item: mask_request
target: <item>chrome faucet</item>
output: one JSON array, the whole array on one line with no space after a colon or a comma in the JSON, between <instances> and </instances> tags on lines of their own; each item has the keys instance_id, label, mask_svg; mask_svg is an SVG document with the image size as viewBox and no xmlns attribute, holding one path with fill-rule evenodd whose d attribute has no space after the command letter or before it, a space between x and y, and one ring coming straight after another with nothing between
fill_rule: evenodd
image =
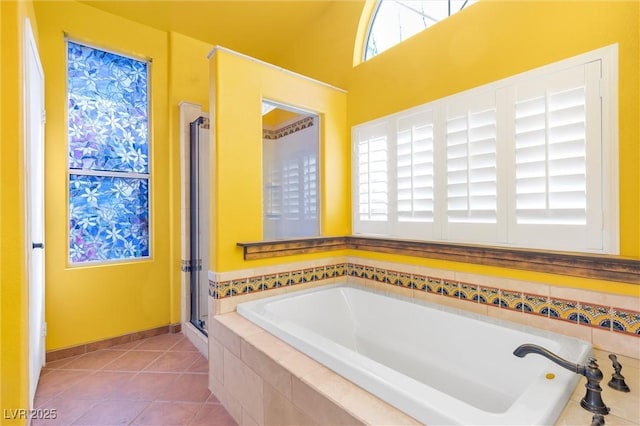
<instances>
[{"instance_id":1,"label":"chrome faucet","mask_svg":"<svg viewBox=\"0 0 640 426\"><path fill-rule=\"evenodd\" d=\"M537 345L529 344L523 344L514 350L513 354L521 358L530 353L534 353L544 356L558 365L577 374L585 376L587 380L586 387L586 393L580 403L581 407L597 415L604 415L608 414L610 410L604 403L601 396L602 389L599 384L603 378L603 374L594 358L590 358L588 365L574 364L560 357L546 349Z\"/></svg>"}]
</instances>

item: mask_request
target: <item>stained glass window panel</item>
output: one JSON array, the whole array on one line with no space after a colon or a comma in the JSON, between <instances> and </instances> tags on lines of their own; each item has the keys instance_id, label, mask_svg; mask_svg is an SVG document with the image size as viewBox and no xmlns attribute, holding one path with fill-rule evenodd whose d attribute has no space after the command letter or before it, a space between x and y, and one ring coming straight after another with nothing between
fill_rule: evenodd
<instances>
[{"instance_id":1,"label":"stained glass window panel","mask_svg":"<svg viewBox=\"0 0 640 426\"><path fill-rule=\"evenodd\" d=\"M69 195L69 260L71 264L148 257L150 253L149 232L149 130L148 63L68 41L67 56Z\"/></svg>"},{"instance_id":2,"label":"stained glass window panel","mask_svg":"<svg viewBox=\"0 0 640 426\"><path fill-rule=\"evenodd\" d=\"M148 173L148 63L74 43L68 41L68 114L69 168L74 169L82 169L144 173Z\"/></svg>"},{"instance_id":3,"label":"stained glass window panel","mask_svg":"<svg viewBox=\"0 0 640 426\"><path fill-rule=\"evenodd\" d=\"M149 191L147 179L142 179L76 175L70 175L69 196L69 214L70 218L69 229L69 257L71 263L143 257L149 256Z\"/></svg>"}]
</instances>

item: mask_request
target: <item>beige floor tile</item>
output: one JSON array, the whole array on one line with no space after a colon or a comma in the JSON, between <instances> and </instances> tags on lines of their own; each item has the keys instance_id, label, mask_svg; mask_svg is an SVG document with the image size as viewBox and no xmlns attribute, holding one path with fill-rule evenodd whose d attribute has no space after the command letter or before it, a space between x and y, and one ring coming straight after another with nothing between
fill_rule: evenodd
<instances>
[{"instance_id":1,"label":"beige floor tile","mask_svg":"<svg viewBox=\"0 0 640 426\"><path fill-rule=\"evenodd\" d=\"M208 375L205 373L183 373L169 386L159 393L156 398L157 400L180 401L205 402L211 394L208 388Z\"/></svg>"},{"instance_id":2,"label":"beige floor tile","mask_svg":"<svg viewBox=\"0 0 640 426\"><path fill-rule=\"evenodd\" d=\"M36 392L36 397L43 398L50 398L55 397L86 377L86 372L79 371L57 370L53 370L49 373L41 376L39 382Z\"/></svg>"},{"instance_id":3,"label":"beige floor tile","mask_svg":"<svg viewBox=\"0 0 640 426\"><path fill-rule=\"evenodd\" d=\"M66 369L72 369L95 370L99 369L112 362L123 355L125 353L120 351L98 350L100 351L91 352L78 357L63 367Z\"/></svg>"},{"instance_id":4,"label":"beige floor tile","mask_svg":"<svg viewBox=\"0 0 640 426\"><path fill-rule=\"evenodd\" d=\"M199 352L166 352L150 364L145 370L146 371L182 372L187 370L195 361L199 357Z\"/></svg>"},{"instance_id":5,"label":"beige floor tile","mask_svg":"<svg viewBox=\"0 0 640 426\"><path fill-rule=\"evenodd\" d=\"M90 399L94 400L107 399L113 394L117 394L133 376L133 373L111 372L105 372L99 371L93 373L69 387L68 389L59 395L60 398L81 399Z\"/></svg>"},{"instance_id":6,"label":"beige floor tile","mask_svg":"<svg viewBox=\"0 0 640 426\"><path fill-rule=\"evenodd\" d=\"M143 372L131 378L122 389L111 395L112 399L120 399L134 401L138 400L151 401L157 399L158 395L166 389L172 386L179 376L180 378L180 373L165 373Z\"/></svg>"},{"instance_id":7,"label":"beige floor tile","mask_svg":"<svg viewBox=\"0 0 640 426\"><path fill-rule=\"evenodd\" d=\"M177 344L181 342L186 338L181 334L165 334L153 337L142 340L139 344L134 347L134 349L139 350L169 350Z\"/></svg>"},{"instance_id":8,"label":"beige floor tile","mask_svg":"<svg viewBox=\"0 0 640 426\"><path fill-rule=\"evenodd\" d=\"M224 408L220 405L208 404L204 404L189 424L195 426L236 426L237 424Z\"/></svg>"},{"instance_id":9,"label":"beige floor tile","mask_svg":"<svg viewBox=\"0 0 640 426\"><path fill-rule=\"evenodd\" d=\"M100 401L94 405L73 423L73 425L85 425L89 426L108 425L124 425L128 424L136 418L149 404L148 402L112 401Z\"/></svg>"},{"instance_id":10,"label":"beige floor tile","mask_svg":"<svg viewBox=\"0 0 640 426\"><path fill-rule=\"evenodd\" d=\"M90 409L97 401L74 399L55 398L48 401L39 408L46 410L51 410L50 414L55 410L55 419L34 419L31 425L38 426L70 425L76 420Z\"/></svg>"},{"instance_id":11,"label":"beige floor tile","mask_svg":"<svg viewBox=\"0 0 640 426\"><path fill-rule=\"evenodd\" d=\"M186 338L179 334L157 336L49 363L42 373L36 395L35 408L55 410L56 419L33 420L32 424L50 426L56 425L147 424L157 425L186 424L229 426L237 424L217 398L208 389L208 362Z\"/></svg>"},{"instance_id":12,"label":"beige floor tile","mask_svg":"<svg viewBox=\"0 0 640 426\"><path fill-rule=\"evenodd\" d=\"M121 356L103 367L103 370L116 371L141 371L162 355L164 352L157 351L135 350L131 350L126 352Z\"/></svg>"},{"instance_id":13,"label":"beige floor tile","mask_svg":"<svg viewBox=\"0 0 640 426\"><path fill-rule=\"evenodd\" d=\"M148 406L134 421L132 424L139 425L183 425L188 424L202 407L203 403L181 402L173 402L155 401Z\"/></svg>"},{"instance_id":14,"label":"beige floor tile","mask_svg":"<svg viewBox=\"0 0 640 426\"><path fill-rule=\"evenodd\" d=\"M209 363L207 359L203 356L199 354L199 357L195 360L193 364L187 368L186 372L192 372L207 373L209 370Z\"/></svg>"}]
</instances>

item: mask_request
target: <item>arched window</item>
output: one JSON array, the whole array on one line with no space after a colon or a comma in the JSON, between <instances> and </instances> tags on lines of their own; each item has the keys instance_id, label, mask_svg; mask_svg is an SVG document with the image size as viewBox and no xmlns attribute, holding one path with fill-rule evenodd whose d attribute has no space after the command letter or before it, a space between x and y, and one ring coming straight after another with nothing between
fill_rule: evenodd
<instances>
[{"instance_id":1,"label":"arched window","mask_svg":"<svg viewBox=\"0 0 640 426\"><path fill-rule=\"evenodd\" d=\"M364 57L365 61L455 13L475 3L478 0L379 0L374 12L365 46Z\"/></svg>"}]
</instances>

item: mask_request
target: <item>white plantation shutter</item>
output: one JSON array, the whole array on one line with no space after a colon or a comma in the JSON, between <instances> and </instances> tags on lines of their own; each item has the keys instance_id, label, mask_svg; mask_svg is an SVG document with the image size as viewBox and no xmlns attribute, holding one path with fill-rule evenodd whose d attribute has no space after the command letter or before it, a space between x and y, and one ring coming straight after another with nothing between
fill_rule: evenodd
<instances>
[{"instance_id":1,"label":"white plantation shutter","mask_svg":"<svg viewBox=\"0 0 640 426\"><path fill-rule=\"evenodd\" d=\"M518 223L561 224L584 225L586 220L586 99L583 73L575 79L575 87L557 91L547 91L542 96L517 101L515 106L516 116L515 147L516 163L516 219Z\"/></svg>"},{"instance_id":2,"label":"white plantation shutter","mask_svg":"<svg viewBox=\"0 0 640 426\"><path fill-rule=\"evenodd\" d=\"M389 147L387 125L371 125L356 131L354 135L356 142L354 146L354 159L357 172L357 177L354 190L357 195L357 201L354 212L358 223L363 224L360 231L357 226L355 232L374 233L385 233L387 229L387 223L389 216L388 151Z\"/></svg>"},{"instance_id":3,"label":"white plantation shutter","mask_svg":"<svg viewBox=\"0 0 640 426\"><path fill-rule=\"evenodd\" d=\"M498 215L497 150L497 115L495 90L490 92L462 95L450 100L446 107L445 135L446 183L446 208L444 237L449 240L460 241L467 241L471 240L482 242L496 242L498 233L497 219Z\"/></svg>"},{"instance_id":4,"label":"white plantation shutter","mask_svg":"<svg viewBox=\"0 0 640 426\"><path fill-rule=\"evenodd\" d=\"M397 212L398 221L427 222L434 222L434 136L433 111L426 111L409 117L399 119L396 146L397 161L396 166L397 180L396 178Z\"/></svg>"},{"instance_id":5,"label":"white plantation shutter","mask_svg":"<svg viewBox=\"0 0 640 426\"><path fill-rule=\"evenodd\" d=\"M354 234L376 234L415 239L483 243L540 249L618 253L618 227L616 80L617 49L613 46L601 49L357 126L353 128Z\"/></svg>"},{"instance_id":6,"label":"white plantation shutter","mask_svg":"<svg viewBox=\"0 0 640 426\"><path fill-rule=\"evenodd\" d=\"M300 169L298 159L292 158L285 162L282 172L283 211L285 219L295 221L300 220Z\"/></svg>"},{"instance_id":7,"label":"white plantation shutter","mask_svg":"<svg viewBox=\"0 0 640 426\"><path fill-rule=\"evenodd\" d=\"M303 156L303 180L302 185L303 207L303 218L306 220L316 219L318 210L317 199L318 201L318 192L317 183L318 179L317 166L317 159L315 154L313 155L307 155Z\"/></svg>"},{"instance_id":8,"label":"white plantation shutter","mask_svg":"<svg viewBox=\"0 0 640 426\"><path fill-rule=\"evenodd\" d=\"M447 118L446 138L447 144L447 216L450 222L482 223L495 223L497 210L496 133L496 109L494 105L486 109L475 110L469 109L462 114Z\"/></svg>"},{"instance_id":9,"label":"white plantation shutter","mask_svg":"<svg viewBox=\"0 0 640 426\"><path fill-rule=\"evenodd\" d=\"M602 223L602 195L601 190L602 148L600 84L601 67L600 60L586 64L573 67L515 86L514 118L515 122L515 185L514 189L515 207L513 213L511 239L516 245L526 241L529 246L569 250L577 244L591 250L601 249L603 244Z\"/></svg>"}]
</instances>

